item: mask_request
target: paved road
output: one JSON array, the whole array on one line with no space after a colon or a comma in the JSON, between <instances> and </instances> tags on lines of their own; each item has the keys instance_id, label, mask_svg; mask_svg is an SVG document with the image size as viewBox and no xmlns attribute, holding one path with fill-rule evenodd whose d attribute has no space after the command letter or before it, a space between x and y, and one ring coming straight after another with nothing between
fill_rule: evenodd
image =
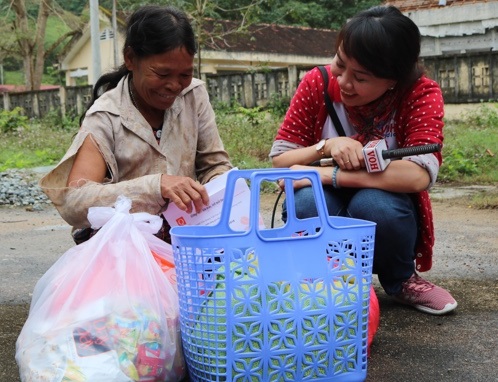
<instances>
[{"instance_id":1,"label":"paved road","mask_svg":"<svg viewBox=\"0 0 498 382\"><path fill-rule=\"evenodd\" d=\"M375 283L381 307L381 325L374 342L369 360L367 382L489 382L498 381L498 238L498 216L496 211L477 211L450 203L435 201L434 206L436 221L437 242L435 250L437 255L433 269L424 276L450 290L460 305L454 314L441 317L430 316L393 303ZM0 382L19 382L17 367L14 359L16 338L27 316L31 292L37 280L63 252L72 246L69 236L69 228L51 207L41 212L28 212L23 210L0 208Z\"/></svg>"}]
</instances>

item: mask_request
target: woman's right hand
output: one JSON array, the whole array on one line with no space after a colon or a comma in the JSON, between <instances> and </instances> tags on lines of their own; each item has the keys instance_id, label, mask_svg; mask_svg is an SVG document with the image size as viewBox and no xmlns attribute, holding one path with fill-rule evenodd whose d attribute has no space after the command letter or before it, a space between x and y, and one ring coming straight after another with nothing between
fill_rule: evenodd
<instances>
[{"instance_id":1,"label":"woman's right hand","mask_svg":"<svg viewBox=\"0 0 498 382\"><path fill-rule=\"evenodd\" d=\"M198 213L209 203L209 196L204 186L188 177L162 174L161 179L161 193L163 198L175 204L179 209L188 213L192 213L193 209Z\"/></svg>"},{"instance_id":2,"label":"woman's right hand","mask_svg":"<svg viewBox=\"0 0 498 382\"><path fill-rule=\"evenodd\" d=\"M327 183L328 185L332 184L332 171L333 167L328 166L324 167L320 167L297 165L293 165L288 168L294 170L311 170L318 171L322 184L326 185ZM298 189L311 186L312 184L309 178L304 178L302 179L294 180L292 184L294 189ZM285 190L285 183L283 179L277 180L277 185L283 190Z\"/></svg>"}]
</instances>

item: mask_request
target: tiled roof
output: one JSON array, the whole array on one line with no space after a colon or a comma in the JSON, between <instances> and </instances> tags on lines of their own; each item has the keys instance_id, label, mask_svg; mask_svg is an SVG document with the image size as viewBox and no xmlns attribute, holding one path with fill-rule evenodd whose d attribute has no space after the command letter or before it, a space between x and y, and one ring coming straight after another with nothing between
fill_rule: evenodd
<instances>
[{"instance_id":1,"label":"tiled roof","mask_svg":"<svg viewBox=\"0 0 498 382\"><path fill-rule=\"evenodd\" d=\"M337 31L293 26L270 24L253 24L248 27L248 33L242 34L230 34L223 38L217 37L210 42L206 42L207 50L221 50L231 52L248 52L271 53L290 55L315 56L321 57L326 56L333 56L335 53L335 40L337 35ZM228 31L237 29L238 23L234 21L205 19L203 23L203 28L208 34L214 30L213 34L220 36L219 30ZM121 12L118 15L119 26L123 25L129 14ZM102 7L99 8L110 18L112 12Z\"/></svg>"},{"instance_id":2,"label":"tiled roof","mask_svg":"<svg viewBox=\"0 0 498 382\"><path fill-rule=\"evenodd\" d=\"M494 2L497 0L448 0L444 1L436 0L394 0L390 1L385 1L384 4L387 5L391 5L395 6L403 12L418 10L437 8L446 7L454 7L464 5L482 3ZM445 5L440 5L440 2L445 3Z\"/></svg>"},{"instance_id":3,"label":"tiled roof","mask_svg":"<svg viewBox=\"0 0 498 382\"><path fill-rule=\"evenodd\" d=\"M230 52L253 52L292 55L317 56L322 57L335 55L335 40L337 35L337 31L322 29L315 29L302 27L268 24L257 24L248 26L248 32L241 34L230 34L223 38L214 38L206 42L207 49L227 51ZM217 21L211 20L203 26L208 31L216 30L219 36L219 30L226 31L235 28L236 24L229 21Z\"/></svg>"}]
</instances>

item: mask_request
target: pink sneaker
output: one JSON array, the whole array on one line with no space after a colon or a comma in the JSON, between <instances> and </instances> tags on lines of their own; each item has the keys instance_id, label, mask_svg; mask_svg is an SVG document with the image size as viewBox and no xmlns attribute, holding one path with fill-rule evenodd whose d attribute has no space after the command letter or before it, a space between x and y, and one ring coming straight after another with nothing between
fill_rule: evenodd
<instances>
[{"instance_id":1,"label":"pink sneaker","mask_svg":"<svg viewBox=\"0 0 498 382\"><path fill-rule=\"evenodd\" d=\"M448 291L429 282L414 273L409 279L402 283L402 291L393 297L395 300L401 303L412 306L417 309L423 312L435 315L440 315L445 314L453 310L457 307L457 303Z\"/></svg>"}]
</instances>

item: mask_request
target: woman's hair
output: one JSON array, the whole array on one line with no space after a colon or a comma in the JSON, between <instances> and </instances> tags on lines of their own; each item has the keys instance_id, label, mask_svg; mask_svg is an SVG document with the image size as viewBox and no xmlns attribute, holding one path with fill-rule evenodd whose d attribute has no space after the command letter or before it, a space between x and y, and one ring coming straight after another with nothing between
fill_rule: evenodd
<instances>
[{"instance_id":1,"label":"woman's hair","mask_svg":"<svg viewBox=\"0 0 498 382\"><path fill-rule=\"evenodd\" d=\"M377 77L397 81L399 89L406 89L421 75L423 71L418 62L420 51L421 37L417 25L408 17L402 14L395 6L376 6L357 14L346 23L340 31L336 43L336 51L341 47L344 53L349 57L354 59L363 67Z\"/></svg>"},{"instance_id":2,"label":"woman's hair","mask_svg":"<svg viewBox=\"0 0 498 382\"><path fill-rule=\"evenodd\" d=\"M126 37L123 49L123 56L127 49L132 49L136 57L143 58L153 55L160 54L182 47L186 49L189 54L195 55L197 50L195 36L193 29L187 15L183 12L171 6L167 6L148 5L139 8L129 17L126 29ZM97 81L93 89L92 97L87 108L81 117L80 122L83 120L86 112L100 95L107 91L116 87L119 81L130 72L123 63L121 66L110 72L102 75Z\"/></svg>"}]
</instances>

